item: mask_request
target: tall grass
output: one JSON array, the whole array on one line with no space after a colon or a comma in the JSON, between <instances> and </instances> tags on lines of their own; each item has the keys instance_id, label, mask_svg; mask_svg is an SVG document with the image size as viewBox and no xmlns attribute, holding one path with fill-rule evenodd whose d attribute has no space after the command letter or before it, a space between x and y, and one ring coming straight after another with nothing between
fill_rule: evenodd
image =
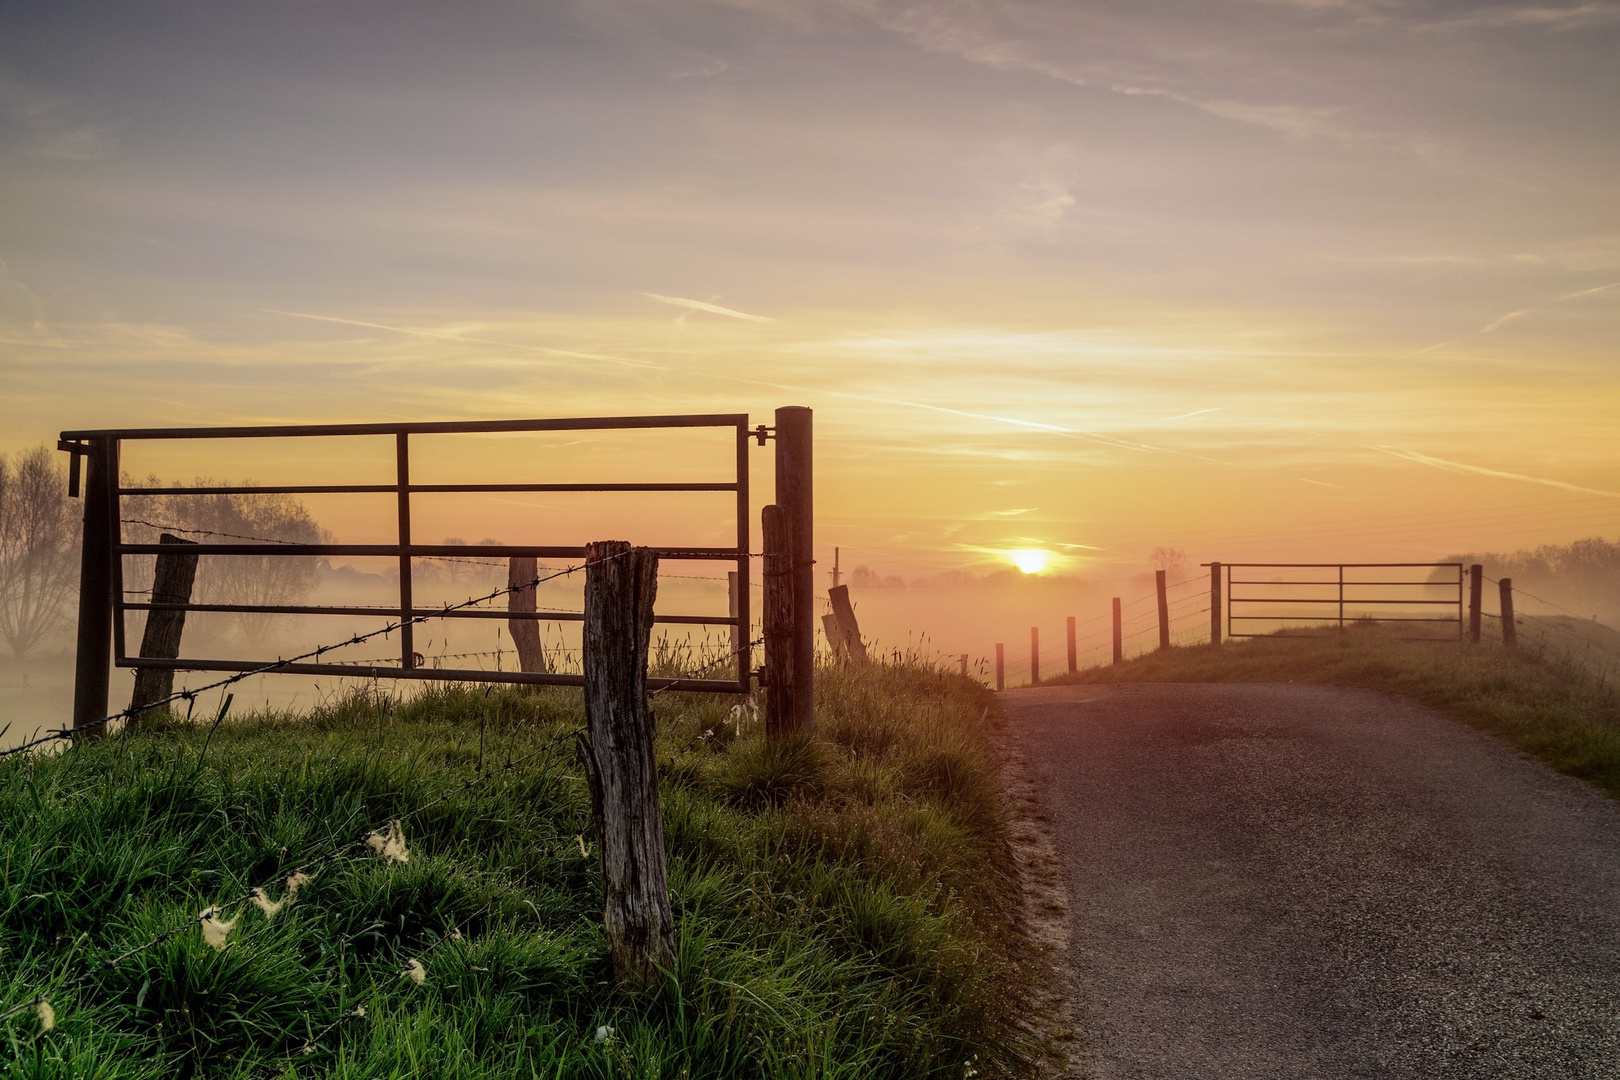
<instances>
[{"instance_id":1,"label":"tall grass","mask_svg":"<svg viewBox=\"0 0 1620 1080\"><path fill-rule=\"evenodd\" d=\"M1094 668L1048 682L1183 681L1299 681L1367 687L1399 693L1433 705L1500 736L1564 772L1586 779L1620 798L1620 696L1614 683L1569 653L1532 641L1512 651L1491 642L1477 645L1404 641L1379 627L1358 625L1327 635L1278 635L1149 653L1120 665Z\"/></svg>"},{"instance_id":2,"label":"tall grass","mask_svg":"<svg viewBox=\"0 0 1620 1080\"><path fill-rule=\"evenodd\" d=\"M208 731L179 723L0 764L0 1010L30 1000L37 988L185 923L207 906L284 875L304 858L426 804L470 779L530 753L536 756L408 820L409 862L392 864L363 849L326 865L273 920L244 905L222 952L208 946L195 926L51 999L57 1027L45 1033L31 1010L7 1020L8 1077L452 1076L457 1077L910 1077L1018 1074L1024 1067L1011 1037L1017 1003L1003 911L1011 888L979 687L913 666L820 672L815 736L768 744L753 714L727 698L666 694L654 700L678 945L675 965L659 988L638 994L615 988L601 936L599 878L585 786L566 734L583 723L578 692L443 688L403 701L378 691L354 694L302 716L261 714ZM400 974L412 958L427 971L421 986Z\"/></svg>"}]
</instances>

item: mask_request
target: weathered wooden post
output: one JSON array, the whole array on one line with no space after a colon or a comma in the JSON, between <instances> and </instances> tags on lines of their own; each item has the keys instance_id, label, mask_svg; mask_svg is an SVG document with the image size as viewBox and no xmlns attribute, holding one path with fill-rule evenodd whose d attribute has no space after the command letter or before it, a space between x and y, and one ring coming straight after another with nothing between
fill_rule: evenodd
<instances>
[{"instance_id":1,"label":"weathered wooden post","mask_svg":"<svg viewBox=\"0 0 1620 1080\"><path fill-rule=\"evenodd\" d=\"M783 407L776 410L775 455L776 504L780 506L790 568L792 678L781 701L784 715L771 723L784 723L778 730L809 732L813 725L813 686L815 651L814 622L815 601L812 409L804 407Z\"/></svg>"},{"instance_id":2,"label":"weathered wooden post","mask_svg":"<svg viewBox=\"0 0 1620 1080\"><path fill-rule=\"evenodd\" d=\"M176 546L177 550L158 554L156 561L149 609L139 656L143 658L172 660L179 657L186 612L183 606L190 603L199 556L184 549L197 546L195 542L164 533L159 536L159 544ZM137 667L130 707L130 723L134 725L149 715L147 707L170 696L173 691L173 669L164 667ZM159 605L179 605L172 608Z\"/></svg>"},{"instance_id":3,"label":"weathered wooden post","mask_svg":"<svg viewBox=\"0 0 1620 1080\"><path fill-rule=\"evenodd\" d=\"M1112 600L1112 617L1113 663L1117 665L1123 663L1124 658L1123 649L1122 617L1121 598L1115 596Z\"/></svg>"},{"instance_id":4,"label":"weathered wooden post","mask_svg":"<svg viewBox=\"0 0 1620 1080\"><path fill-rule=\"evenodd\" d=\"M1078 661L1076 631L1076 620L1075 616L1068 616L1066 626L1066 637L1068 672L1074 675L1078 670Z\"/></svg>"},{"instance_id":5,"label":"weathered wooden post","mask_svg":"<svg viewBox=\"0 0 1620 1080\"><path fill-rule=\"evenodd\" d=\"M1210 565L1210 638L1212 644L1219 645L1222 641L1223 604L1222 599L1222 563L1213 561Z\"/></svg>"},{"instance_id":6,"label":"weathered wooden post","mask_svg":"<svg viewBox=\"0 0 1620 1080\"><path fill-rule=\"evenodd\" d=\"M1159 633L1159 647L1161 650L1170 648L1170 630L1167 597L1167 589L1166 570L1160 569L1155 572L1155 581L1157 597Z\"/></svg>"},{"instance_id":7,"label":"weathered wooden post","mask_svg":"<svg viewBox=\"0 0 1620 1080\"><path fill-rule=\"evenodd\" d=\"M848 653L844 645L843 635L834 614L827 613L822 616L823 630L829 646L829 651L834 661L841 664L847 661Z\"/></svg>"},{"instance_id":8,"label":"weathered wooden post","mask_svg":"<svg viewBox=\"0 0 1620 1080\"><path fill-rule=\"evenodd\" d=\"M1039 628L1031 626L1030 630L1031 666L1030 676L1032 685L1039 684L1040 678Z\"/></svg>"},{"instance_id":9,"label":"weathered wooden post","mask_svg":"<svg viewBox=\"0 0 1620 1080\"><path fill-rule=\"evenodd\" d=\"M959 654L960 671L960 675L966 677L968 673L968 668L969 654Z\"/></svg>"},{"instance_id":10,"label":"weathered wooden post","mask_svg":"<svg viewBox=\"0 0 1620 1080\"><path fill-rule=\"evenodd\" d=\"M599 834L604 891L604 930L616 975L622 983L650 986L674 963L673 917L669 897L652 722L646 694L646 674L657 582L657 554L622 541L601 541L587 544L583 641L584 697L589 738L587 761Z\"/></svg>"},{"instance_id":11,"label":"weathered wooden post","mask_svg":"<svg viewBox=\"0 0 1620 1080\"><path fill-rule=\"evenodd\" d=\"M794 636L794 611L792 591L792 565L785 513L780 505L770 504L762 509L763 579L763 626L766 684L766 728L768 737L779 738L796 730L794 707L794 689L799 676Z\"/></svg>"},{"instance_id":12,"label":"weathered wooden post","mask_svg":"<svg viewBox=\"0 0 1620 1080\"><path fill-rule=\"evenodd\" d=\"M869 661L868 651L861 637L857 620L849 597L848 586L837 585L830 588L828 596L841 640L842 651L856 663L864 664Z\"/></svg>"},{"instance_id":13,"label":"weathered wooden post","mask_svg":"<svg viewBox=\"0 0 1620 1080\"><path fill-rule=\"evenodd\" d=\"M508 611L515 615L537 613L537 585L538 573L537 560L531 556L511 556L509 560L508 587ZM549 668L541 640L539 624L536 620L517 617L508 619L508 630L517 652L520 670L524 672L548 672Z\"/></svg>"},{"instance_id":14,"label":"weathered wooden post","mask_svg":"<svg viewBox=\"0 0 1620 1080\"><path fill-rule=\"evenodd\" d=\"M1469 635L1470 641L1477 644L1481 641L1482 617L1483 570L1482 564L1472 564L1469 568Z\"/></svg>"},{"instance_id":15,"label":"weathered wooden post","mask_svg":"<svg viewBox=\"0 0 1620 1080\"><path fill-rule=\"evenodd\" d=\"M119 469L116 441L105 436L90 439L84 497L76 654L73 726L77 728L97 724L106 717L110 687L110 657L112 642L113 597L112 548L119 542L120 528L116 512ZM104 733L104 727L91 727L78 737L97 737Z\"/></svg>"},{"instance_id":16,"label":"weathered wooden post","mask_svg":"<svg viewBox=\"0 0 1620 1080\"><path fill-rule=\"evenodd\" d=\"M1005 690L1005 660L1003 643L995 643L995 690L1000 691Z\"/></svg>"},{"instance_id":17,"label":"weathered wooden post","mask_svg":"<svg viewBox=\"0 0 1620 1080\"><path fill-rule=\"evenodd\" d=\"M1499 581L1500 595L1500 607L1504 646L1511 649L1516 647L1516 626L1511 578L1504 578Z\"/></svg>"}]
</instances>

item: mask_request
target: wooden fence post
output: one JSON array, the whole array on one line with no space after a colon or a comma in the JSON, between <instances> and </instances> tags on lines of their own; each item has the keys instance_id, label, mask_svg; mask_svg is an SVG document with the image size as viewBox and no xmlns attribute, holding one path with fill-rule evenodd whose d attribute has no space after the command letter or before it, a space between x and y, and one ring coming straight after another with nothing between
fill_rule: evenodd
<instances>
[{"instance_id":1,"label":"wooden fence post","mask_svg":"<svg viewBox=\"0 0 1620 1080\"><path fill-rule=\"evenodd\" d=\"M1483 577L1483 568L1481 564L1472 564L1469 568L1469 640L1477 645L1481 640Z\"/></svg>"},{"instance_id":2,"label":"wooden fence post","mask_svg":"<svg viewBox=\"0 0 1620 1080\"><path fill-rule=\"evenodd\" d=\"M508 588L515 590L508 594L508 610L512 613L535 613L537 609L537 587L534 583L538 577L537 561L534 557L514 556L509 558ZM549 668L541 641L539 622L531 619L509 618L508 630L517 652L520 672L548 672Z\"/></svg>"},{"instance_id":3,"label":"wooden fence post","mask_svg":"<svg viewBox=\"0 0 1620 1080\"><path fill-rule=\"evenodd\" d=\"M812 409L804 407L784 407L776 409L775 488L776 504L781 507L785 550L791 567L789 582L791 602L790 638L793 656L792 677L781 700L786 727L779 729L809 732L813 726L813 687L815 652L814 615L815 609Z\"/></svg>"},{"instance_id":4,"label":"wooden fence post","mask_svg":"<svg viewBox=\"0 0 1620 1080\"><path fill-rule=\"evenodd\" d=\"M828 596L841 640L842 649L855 663L864 664L869 660L867 649L861 637L858 624L846 585L837 585L830 588Z\"/></svg>"},{"instance_id":5,"label":"wooden fence post","mask_svg":"<svg viewBox=\"0 0 1620 1080\"><path fill-rule=\"evenodd\" d=\"M1066 626L1067 664L1069 674L1075 674L1078 670L1078 661L1076 631L1076 620L1075 616L1068 616Z\"/></svg>"},{"instance_id":6,"label":"wooden fence post","mask_svg":"<svg viewBox=\"0 0 1620 1080\"><path fill-rule=\"evenodd\" d=\"M197 546L195 542L164 533L159 538L159 544L176 546L178 550L159 554L156 558L151 597L152 605L185 605L190 603L198 559L198 555L183 549ZM139 655L143 658L158 658L172 660L178 658L186 613L182 610L154 610L148 611ZM173 691L174 670L169 668L137 667L133 687L130 722L133 726L150 714L146 706L170 696Z\"/></svg>"},{"instance_id":7,"label":"wooden fence post","mask_svg":"<svg viewBox=\"0 0 1620 1080\"><path fill-rule=\"evenodd\" d=\"M960 672L961 676L966 677L968 673L968 666L969 654L960 654L959 658L960 666Z\"/></svg>"},{"instance_id":8,"label":"wooden fence post","mask_svg":"<svg viewBox=\"0 0 1620 1080\"><path fill-rule=\"evenodd\" d=\"M835 615L829 612L822 616L822 624L832 658L836 663L842 663L848 660L848 652L844 645L844 640Z\"/></svg>"},{"instance_id":9,"label":"wooden fence post","mask_svg":"<svg viewBox=\"0 0 1620 1080\"><path fill-rule=\"evenodd\" d=\"M1210 642L1215 645L1221 644L1223 627L1222 574L1222 563L1213 561L1210 565Z\"/></svg>"},{"instance_id":10,"label":"wooden fence post","mask_svg":"<svg viewBox=\"0 0 1620 1080\"><path fill-rule=\"evenodd\" d=\"M1030 630L1031 654L1031 685L1037 685L1040 680L1039 628L1032 626Z\"/></svg>"},{"instance_id":11,"label":"wooden fence post","mask_svg":"<svg viewBox=\"0 0 1620 1080\"><path fill-rule=\"evenodd\" d=\"M587 544L583 638L584 696L589 737L589 769L598 821L604 890L604 930L616 975L624 984L651 986L674 962L674 927L669 895L652 721L646 694L646 674L657 582L657 554L621 541L600 541Z\"/></svg>"},{"instance_id":12,"label":"wooden fence post","mask_svg":"<svg viewBox=\"0 0 1620 1080\"><path fill-rule=\"evenodd\" d=\"M766 726L768 738L780 738L799 729L794 704L795 685L799 676L794 636L794 614L791 559L785 511L779 505L771 504L762 509L763 579L763 622L766 682Z\"/></svg>"},{"instance_id":13,"label":"wooden fence post","mask_svg":"<svg viewBox=\"0 0 1620 1080\"><path fill-rule=\"evenodd\" d=\"M995 687L997 691L1005 690L1005 660L1003 643L995 643Z\"/></svg>"},{"instance_id":14,"label":"wooden fence post","mask_svg":"<svg viewBox=\"0 0 1620 1080\"><path fill-rule=\"evenodd\" d=\"M73 724L75 728L98 723L106 717L110 685L113 609L111 551L121 533L115 510L119 470L114 440L104 437L90 439L84 500L74 691ZM103 727L93 727L76 737L98 737L106 732Z\"/></svg>"},{"instance_id":15,"label":"wooden fence post","mask_svg":"<svg viewBox=\"0 0 1620 1080\"><path fill-rule=\"evenodd\" d=\"M1155 572L1155 581L1157 596L1159 632L1159 649L1166 649L1170 648L1170 630L1167 597L1167 588L1166 571L1161 569Z\"/></svg>"},{"instance_id":16,"label":"wooden fence post","mask_svg":"<svg viewBox=\"0 0 1620 1080\"><path fill-rule=\"evenodd\" d=\"M1122 618L1121 598L1115 596L1112 600L1112 627L1113 649L1113 663L1117 665L1123 663L1124 658L1123 647Z\"/></svg>"},{"instance_id":17,"label":"wooden fence post","mask_svg":"<svg viewBox=\"0 0 1620 1080\"><path fill-rule=\"evenodd\" d=\"M1500 607L1504 646L1511 649L1516 647L1516 627L1511 578L1504 578L1499 581L1500 593Z\"/></svg>"}]
</instances>

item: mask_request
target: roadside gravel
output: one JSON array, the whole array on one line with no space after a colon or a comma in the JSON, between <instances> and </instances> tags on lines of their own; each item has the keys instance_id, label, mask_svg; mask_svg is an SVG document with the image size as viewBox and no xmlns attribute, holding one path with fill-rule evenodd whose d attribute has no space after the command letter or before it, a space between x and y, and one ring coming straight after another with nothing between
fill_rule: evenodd
<instances>
[{"instance_id":1,"label":"roadside gravel","mask_svg":"<svg viewBox=\"0 0 1620 1080\"><path fill-rule=\"evenodd\" d=\"M1580 782L1558 774L1460 722L1395 696L1351 689L1287 684L1129 684L1040 688L1002 694L1002 705L1047 799L1069 893L1074 1001L1094 1075L1106 1078L1620 1078L1620 806Z\"/></svg>"}]
</instances>

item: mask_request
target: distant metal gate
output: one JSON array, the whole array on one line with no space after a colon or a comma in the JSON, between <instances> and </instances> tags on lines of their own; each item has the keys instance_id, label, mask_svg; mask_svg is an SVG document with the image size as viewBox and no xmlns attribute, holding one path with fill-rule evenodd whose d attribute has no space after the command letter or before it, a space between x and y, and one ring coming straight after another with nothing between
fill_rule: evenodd
<instances>
[{"instance_id":1,"label":"distant metal gate","mask_svg":"<svg viewBox=\"0 0 1620 1080\"><path fill-rule=\"evenodd\" d=\"M1283 630L1301 630L1343 626L1357 622L1426 626L1437 631L1410 640L1451 640L1453 627L1458 641L1464 633L1464 566L1460 563L1269 564L1222 564L1225 583L1227 637L1251 637ZM1428 571L1428 577L1417 577L1417 571Z\"/></svg>"},{"instance_id":2,"label":"distant metal gate","mask_svg":"<svg viewBox=\"0 0 1620 1080\"><path fill-rule=\"evenodd\" d=\"M579 621L583 614L553 611L528 613L482 607L449 611L415 606L412 595L412 559L468 555L467 546L419 544L411 536L411 496L415 493L603 492L734 492L736 507L735 545L726 547L654 548L660 559L734 562L738 583L735 612L724 615L655 615L655 622L736 627L736 641L747 642L750 628L749 489L749 439L765 440L775 429L750 429L746 413L597 418L70 431L62 433L59 448L71 453L70 494L79 495L81 458L89 458L83 547L76 724L95 720L107 697L106 657L110 648L117 666L236 672L260 669L269 662L195 658L159 659L128 655L124 615L130 611L183 607L187 611L322 615L373 616L401 619L399 664L288 663L276 670L297 674L563 685L584 685L580 674L423 667L418 664L410 621L436 617ZM171 605L127 602L123 582L125 557L172 552L159 544L123 543L119 499L126 495L198 495L239 494L397 494L397 539L393 544L282 543L201 543L186 549L200 556L383 556L397 558L400 575L398 606L202 604ZM735 443L735 474L728 480L698 483L529 483L421 484L410 480L411 435L689 428L729 428ZM329 437L391 437L395 444L396 474L392 484L159 487L123 488L120 478L120 447L124 441ZM745 645L737 651L734 679L648 678L648 687L747 694L751 685L751 650ZM584 546L479 545L478 556L584 559Z\"/></svg>"}]
</instances>

